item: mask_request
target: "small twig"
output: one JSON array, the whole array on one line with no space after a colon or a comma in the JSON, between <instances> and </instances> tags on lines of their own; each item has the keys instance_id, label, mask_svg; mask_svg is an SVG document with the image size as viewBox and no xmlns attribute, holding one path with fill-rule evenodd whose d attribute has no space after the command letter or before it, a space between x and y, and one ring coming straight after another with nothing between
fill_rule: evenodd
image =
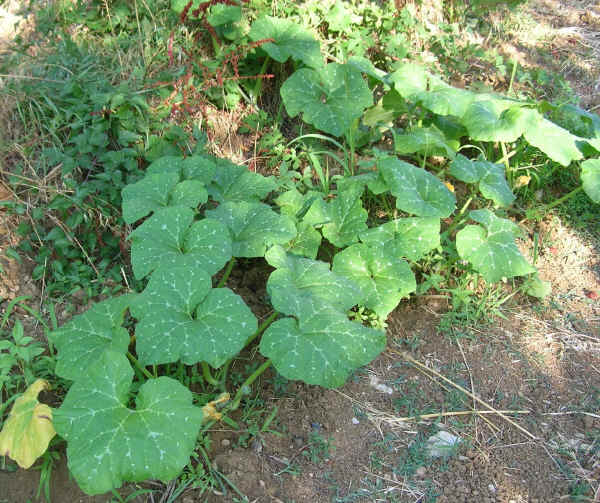
<instances>
[{"instance_id":1,"label":"small twig","mask_svg":"<svg viewBox=\"0 0 600 503\"><path fill-rule=\"evenodd\" d=\"M403 359L416 366L425 369L440 379L441 379L474 399L488 409L494 412L530 438L537 440L537 437L524 428L507 416L501 411L499 411L481 399L477 397L461 386L455 383L436 371L427 367L413 358L406 352L399 352L393 351L400 355Z\"/></svg>"},{"instance_id":2,"label":"small twig","mask_svg":"<svg viewBox=\"0 0 600 503\"><path fill-rule=\"evenodd\" d=\"M584 415L595 418L600 419L600 415L595 414L583 411L566 411L566 412L544 413L542 415L547 416L551 416L572 415L577 415L579 414Z\"/></svg>"},{"instance_id":3,"label":"small twig","mask_svg":"<svg viewBox=\"0 0 600 503\"><path fill-rule=\"evenodd\" d=\"M0 74L0 78L26 79L31 80L35 80L47 82L66 84L66 81L57 80L44 78L40 77L29 76L10 74Z\"/></svg>"}]
</instances>

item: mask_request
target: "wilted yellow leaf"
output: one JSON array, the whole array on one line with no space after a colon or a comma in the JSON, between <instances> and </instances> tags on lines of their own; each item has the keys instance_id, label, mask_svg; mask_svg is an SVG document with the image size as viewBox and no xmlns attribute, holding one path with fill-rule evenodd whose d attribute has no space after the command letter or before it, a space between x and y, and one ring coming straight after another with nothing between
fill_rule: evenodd
<instances>
[{"instance_id":1,"label":"wilted yellow leaf","mask_svg":"<svg viewBox=\"0 0 600 503\"><path fill-rule=\"evenodd\" d=\"M455 188L454 187L450 182L446 181L444 184L448 189L449 190L454 193L455 192Z\"/></svg>"},{"instance_id":2,"label":"wilted yellow leaf","mask_svg":"<svg viewBox=\"0 0 600 503\"><path fill-rule=\"evenodd\" d=\"M13 459L21 468L28 468L47 450L49 442L56 435L52 422L52 412L49 406L39 403L37 397L42 390L50 388L48 382L39 378L29 387L23 395L16 400L9 416L5 422L3 428L0 432L0 455L6 455Z\"/></svg>"}]
</instances>

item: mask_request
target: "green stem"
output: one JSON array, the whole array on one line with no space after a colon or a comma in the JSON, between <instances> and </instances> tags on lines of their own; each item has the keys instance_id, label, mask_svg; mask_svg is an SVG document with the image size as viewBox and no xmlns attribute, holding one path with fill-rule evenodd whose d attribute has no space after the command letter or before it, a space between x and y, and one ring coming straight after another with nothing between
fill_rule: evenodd
<instances>
[{"instance_id":1,"label":"green stem","mask_svg":"<svg viewBox=\"0 0 600 503\"><path fill-rule=\"evenodd\" d=\"M513 67L510 81L507 94L509 94L511 93L518 65L518 61L515 60L513 63ZM516 97L516 93L515 91L515 95Z\"/></svg>"},{"instance_id":2,"label":"green stem","mask_svg":"<svg viewBox=\"0 0 600 503\"><path fill-rule=\"evenodd\" d=\"M277 311L274 311L260 326L255 333L251 336L250 336L246 342L245 346L247 346L254 340L263 333L279 314Z\"/></svg>"},{"instance_id":3,"label":"green stem","mask_svg":"<svg viewBox=\"0 0 600 503\"><path fill-rule=\"evenodd\" d=\"M237 410L240 404L243 395L245 390L249 388L252 384L272 363L270 359L268 359L252 374L250 375L238 390L229 408L230 411Z\"/></svg>"},{"instance_id":4,"label":"green stem","mask_svg":"<svg viewBox=\"0 0 600 503\"><path fill-rule=\"evenodd\" d=\"M224 286L236 262L236 261L235 257L232 257L227 265L222 277L217 286L217 288L220 288Z\"/></svg>"},{"instance_id":5,"label":"green stem","mask_svg":"<svg viewBox=\"0 0 600 503\"><path fill-rule=\"evenodd\" d=\"M146 368L142 366L132 353L128 352L127 355L128 357L135 366L143 373L145 377L149 379L153 379L154 377Z\"/></svg>"},{"instance_id":6,"label":"green stem","mask_svg":"<svg viewBox=\"0 0 600 503\"><path fill-rule=\"evenodd\" d=\"M450 236L451 232L459 225L461 224L462 220L461 216L465 213L473 198L473 196L470 196L469 198L463 206L451 225L448 228L442 235L442 237L449 236Z\"/></svg>"},{"instance_id":7,"label":"green stem","mask_svg":"<svg viewBox=\"0 0 600 503\"><path fill-rule=\"evenodd\" d=\"M211 373L209 367L207 363L203 361L201 364L204 379L210 384L214 386L220 387L223 383L217 379L214 378Z\"/></svg>"},{"instance_id":8,"label":"green stem","mask_svg":"<svg viewBox=\"0 0 600 503\"><path fill-rule=\"evenodd\" d=\"M574 196L579 192L583 190L583 186L580 186L558 199L549 204L545 205L538 209L535 209L534 214L541 215L545 215L548 211L557 206L561 204ZM524 220L526 220L532 217L532 215L529 215L528 211Z\"/></svg>"},{"instance_id":9,"label":"green stem","mask_svg":"<svg viewBox=\"0 0 600 503\"><path fill-rule=\"evenodd\" d=\"M263 78L258 78L255 85L253 92L253 98L255 102L256 102L261 92L263 84ZM263 63L259 72L259 75L264 75L268 67L270 60L270 56L267 55Z\"/></svg>"}]
</instances>

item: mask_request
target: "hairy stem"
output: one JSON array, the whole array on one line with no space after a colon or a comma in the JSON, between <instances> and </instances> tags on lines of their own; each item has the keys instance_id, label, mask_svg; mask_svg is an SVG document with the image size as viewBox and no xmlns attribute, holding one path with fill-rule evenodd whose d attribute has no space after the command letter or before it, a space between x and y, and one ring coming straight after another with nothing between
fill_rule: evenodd
<instances>
[{"instance_id":1,"label":"hairy stem","mask_svg":"<svg viewBox=\"0 0 600 503\"><path fill-rule=\"evenodd\" d=\"M245 382L241 385L236 394L229 408L230 411L237 410L240 404L242 397L245 393L244 393L252 384L272 363L270 359L268 359L252 374L247 378Z\"/></svg>"},{"instance_id":2,"label":"hairy stem","mask_svg":"<svg viewBox=\"0 0 600 503\"><path fill-rule=\"evenodd\" d=\"M236 262L236 261L235 257L232 257L227 265L222 277L217 286L217 288L220 288L224 286Z\"/></svg>"},{"instance_id":3,"label":"hairy stem","mask_svg":"<svg viewBox=\"0 0 600 503\"><path fill-rule=\"evenodd\" d=\"M210 384L214 386L221 387L223 383L219 380L213 377L210 371L210 369L207 363L203 361L201 364L204 379Z\"/></svg>"},{"instance_id":4,"label":"hairy stem","mask_svg":"<svg viewBox=\"0 0 600 503\"><path fill-rule=\"evenodd\" d=\"M128 357L135 366L137 368L143 373L145 377L149 379L153 379L155 377L144 367L143 367L131 352L128 352L127 355Z\"/></svg>"},{"instance_id":5,"label":"hairy stem","mask_svg":"<svg viewBox=\"0 0 600 503\"><path fill-rule=\"evenodd\" d=\"M266 330L279 314L277 311L274 311L260 326L254 334L250 336L246 342L245 346L247 346L254 340L259 336Z\"/></svg>"}]
</instances>

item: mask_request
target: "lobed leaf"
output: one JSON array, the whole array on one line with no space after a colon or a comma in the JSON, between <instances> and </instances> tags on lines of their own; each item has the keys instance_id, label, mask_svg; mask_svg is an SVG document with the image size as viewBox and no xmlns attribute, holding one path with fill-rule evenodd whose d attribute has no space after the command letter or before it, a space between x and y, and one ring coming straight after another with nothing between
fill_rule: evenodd
<instances>
[{"instance_id":1,"label":"lobed leaf","mask_svg":"<svg viewBox=\"0 0 600 503\"><path fill-rule=\"evenodd\" d=\"M519 230L517 226L509 220L498 218L490 210L476 210L469 213L470 217L484 226L468 225L456 234L456 246L460 257L472 263L473 267L489 282L496 282L502 279L525 275L535 272L535 268L530 265L521 254L515 243L515 237Z\"/></svg>"},{"instance_id":2,"label":"lobed leaf","mask_svg":"<svg viewBox=\"0 0 600 503\"><path fill-rule=\"evenodd\" d=\"M357 284L361 290L364 298L363 305L372 310L379 316L385 319L394 308L399 304L400 300L416 290L416 279L407 262L399 258L392 248L382 244L371 247L361 243L353 245L336 254L333 261L333 272L349 278Z\"/></svg>"},{"instance_id":3,"label":"lobed leaf","mask_svg":"<svg viewBox=\"0 0 600 503\"><path fill-rule=\"evenodd\" d=\"M274 38L274 42L262 44L261 47L271 58L283 64L290 58L301 61L307 66L316 68L324 64L320 51L320 44L308 30L296 22L286 19L265 16L256 20L251 27L249 34L250 39L254 41Z\"/></svg>"},{"instance_id":4,"label":"lobed leaf","mask_svg":"<svg viewBox=\"0 0 600 503\"><path fill-rule=\"evenodd\" d=\"M504 207L509 206L516 198L512 192L506 180L505 175L504 168L500 165L485 161L472 161L459 153L450 165L450 174L461 181L468 183L474 183L479 182L479 189L483 196L493 201L498 205Z\"/></svg>"},{"instance_id":5,"label":"lobed leaf","mask_svg":"<svg viewBox=\"0 0 600 503\"><path fill-rule=\"evenodd\" d=\"M276 310L285 314L299 316L300 311L299 304L313 300L329 305L343 313L363 300L363 296L358 286L352 281L331 271L327 263L310 259L287 254L282 247L274 246L265 255L267 262L276 269L270 276L267 283L267 291L271 298L271 303Z\"/></svg>"},{"instance_id":6,"label":"lobed leaf","mask_svg":"<svg viewBox=\"0 0 600 503\"><path fill-rule=\"evenodd\" d=\"M126 354L130 338L126 329L122 327L125 313L135 297L134 295L123 295L95 304L83 313L74 317L66 324L57 330L51 333L50 338L58 353L55 373L65 379L76 381L87 375L87 369L107 351Z\"/></svg>"},{"instance_id":7,"label":"lobed leaf","mask_svg":"<svg viewBox=\"0 0 600 503\"><path fill-rule=\"evenodd\" d=\"M386 340L385 333L348 320L346 316L317 299L308 298L298 304L298 320L286 318L274 322L263 334L260 345L260 350L263 355L271 359L278 372L288 379L302 380L307 383L331 388L343 385L350 373L357 368L370 362L385 348Z\"/></svg>"},{"instance_id":8,"label":"lobed leaf","mask_svg":"<svg viewBox=\"0 0 600 503\"><path fill-rule=\"evenodd\" d=\"M225 225L230 230L232 237L232 252L234 257L260 257L264 255L268 245L286 243L296 236L296 228L293 220L289 217L275 213L269 206L261 203L235 202L228 202L220 205L214 210L207 211L206 215L211 217Z\"/></svg>"},{"instance_id":9,"label":"lobed leaf","mask_svg":"<svg viewBox=\"0 0 600 503\"><path fill-rule=\"evenodd\" d=\"M131 233L129 238L132 242L131 253L131 259L133 271L136 278L140 279L146 276L161 265L175 265L185 258L190 267L200 267L213 274L222 268L232 255L232 245L229 233L224 225L214 219L204 219L193 223L194 217L194 210L183 207L174 207L165 209L151 217Z\"/></svg>"},{"instance_id":10,"label":"lobed leaf","mask_svg":"<svg viewBox=\"0 0 600 503\"><path fill-rule=\"evenodd\" d=\"M158 479L166 482L178 476L187 463L194 448L202 420L202 411L192 405L192 393L176 380L166 377L149 380L142 385L137 393L135 410L127 408L134 373L124 355L114 352L104 352L87 370L87 377L73 384L60 408L55 411L54 422L57 433L67 441L68 467L81 489L89 495L100 494L121 486L125 481L138 482L149 479Z\"/></svg>"},{"instance_id":11,"label":"lobed leaf","mask_svg":"<svg viewBox=\"0 0 600 503\"><path fill-rule=\"evenodd\" d=\"M453 193L435 176L424 170L393 157L383 157L378 160L377 165L392 194L396 197L396 205L398 209L419 216L445 218L452 214L455 209L456 199Z\"/></svg>"},{"instance_id":12,"label":"lobed leaf","mask_svg":"<svg viewBox=\"0 0 600 503\"><path fill-rule=\"evenodd\" d=\"M440 245L440 219L435 217L428 217L424 218L405 218L393 220L368 230L360 234L360 240L367 245L374 248L381 246L389 250L397 257L403 257L415 262L419 260L432 250Z\"/></svg>"},{"instance_id":13,"label":"lobed leaf","mask_svg":"<svg viewBox=\"0 0 600 503\"><path fill-rule=\"evenodd\" d=\"M208 187L209 195L215 200L219 202L237 201L258 202L265 197L277 187L273 177L265 177L257 173L250 172L246 167L236 165L224 159L217 159L214 179Z\"/></svg>"},{"instance_id":14,"label":"lobed leaf","mask_svg":"<svg viewBox=\"0 0 600 503\"><path fill-rule=\"evenodd\" d=\"M323 236L337 247L341 248L358 241L358 234L367 228L366 221L368 216L367 212L362 206L361 195L363 191L363 187L359 184L353 184L339 190L336 198L327 204L327 211L329 218L329 222L322 227Z\"/></svg>"},{"instance_id":15,"label":"lobed leaf","mask_svg":"<svg viewBox=\"0 0 600 503\"><path fill-rule=\"evenodd\" d=\"M373 104L372 94L363 79L360 72L352 66L347 64L330 63L318 70L303 68L297 71L283 83L280 91L288 114L293 117L302 112L304 121L327 133L337 136L341 136L349 130L354 120L358 119L366 108Z\"/></svg>"},{"instance_id":16,"label":"lobed leaf","mask_svg":"<svg viewBox=\"0 0 600 503\"><path fill-rule=\"evenodd\" d=\"M169 200L169 193L175 187L179 181L179 175L174 172L167 172L148 175L136 183L125 186L122 192L122 208L123 218L125 222L130 224L162 208L167 207Z\"/></svg>"},{"instance_id":17,"label":"lobed leaf","mask_svg":"<svg viewBox=\"0 0 600 503\"><path fill-rule=\"evenodd\" d=\"M211 276L201 269L184 266L162 267L154 272L146 288L136 299L132 306L132 314L139 319L136 329L136 349L141 363L145 365L170 363L181 360L184 364L189 365L204 361L217 368L236 355L243 349L247 340L257 329L256 318L240 297L227 288L211 289Z\"/></svg>"},{"instance_id":18,"label":"lobed leaf","mask_svg":"<svg viewBox=\"0 0 600 503\"><path fill-rule=\"evenodd\" d=\"M421 127L412 129L404 134L394 134L394 149L396 153L401 154L421 153L427 156L437 155L452 158L456 155L455 152L459 145L458 142L447 140L443 133L434 126L425 128Z\"/></svg>"}]
</instances>

